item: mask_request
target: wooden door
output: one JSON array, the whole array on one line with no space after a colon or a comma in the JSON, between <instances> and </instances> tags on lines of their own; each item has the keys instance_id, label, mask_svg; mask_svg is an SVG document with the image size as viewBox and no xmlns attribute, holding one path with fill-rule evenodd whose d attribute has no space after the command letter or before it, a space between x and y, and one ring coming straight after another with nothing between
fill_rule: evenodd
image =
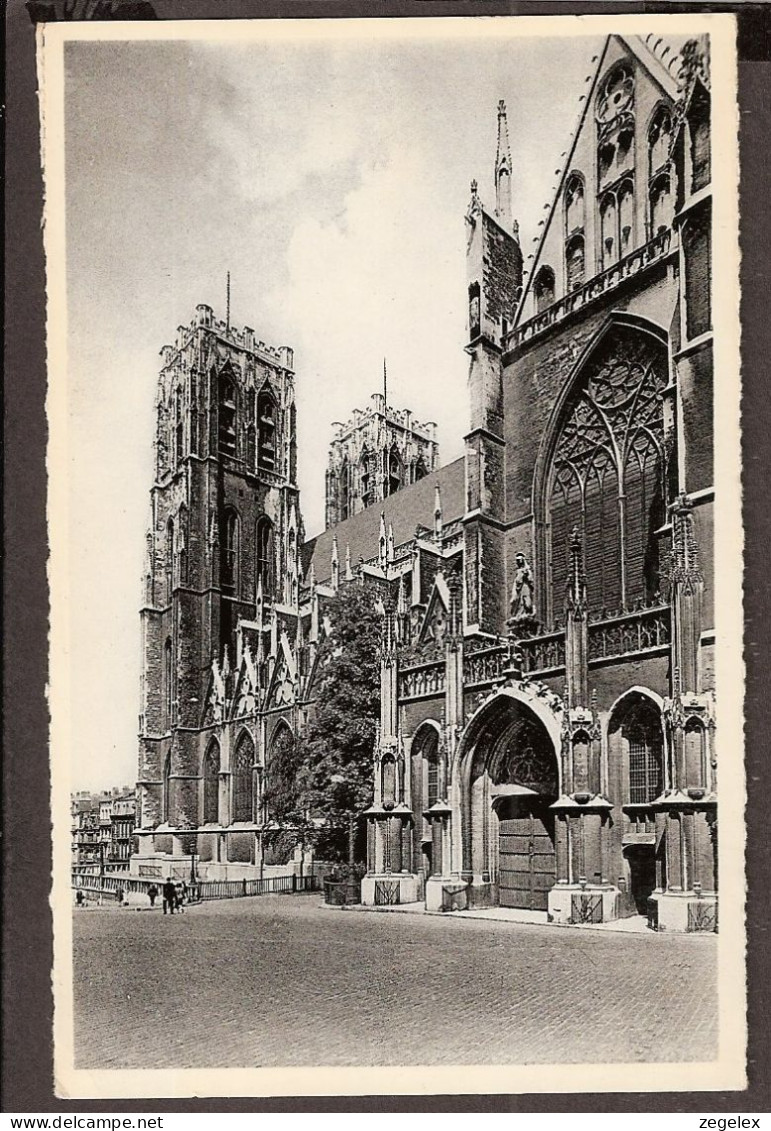
<instances>
[{"instance_id":1,"label":"wooden door","mask_svg":"<svg viewBox=\"0 0 771 1131\"><path fill-rule=\"evenodd\" d=\"M499 825L499 901L501 906L531 910L547 910L548 892L554 884L556 876L553 819L548 812L548 802L528 801L518 805L519 811L516 816L501 819Z\"/></svg>"}]
</instances>

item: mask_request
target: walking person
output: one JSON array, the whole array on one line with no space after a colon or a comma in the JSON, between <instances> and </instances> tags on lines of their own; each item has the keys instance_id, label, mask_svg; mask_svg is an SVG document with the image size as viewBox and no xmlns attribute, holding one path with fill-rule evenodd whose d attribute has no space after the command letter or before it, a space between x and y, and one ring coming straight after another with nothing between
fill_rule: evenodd
<instances>
[{"instance_id":1,"label":"walking person","mask_svg":"<svg viewBox=\"0 0 771 1131\"><path fill-rule=\"evenodd\" d=\"M164 881L163 888L163 913L166 914L168 912L173 915L174 913L176 901L176 892L174 883L169 877Z\"/></svg>"},{"instance_id":2,"label":"walking person","mask_svg":"<svg viewBox=\"0 0 771 1131\"><path fill-rule=\"evenodd\" d=\"M147 892L150 902L151 908L154 908L157 897L159 893L157 886L155 884L151 884Z\"/></svg>"},{"instance_id":3,"label":"walking person","mask_svg":"<svg viewBox=\"0 0 771 1131\"><path fill-rule=\"evenodd\" d=\"M84 904L84 892L79 888L76 892L76 903L79 908L82 908Z\"/></svg>"},{"instance_id":4,"label":"walking person","mask_svg":"<svg viewBox=\"0 0 771 1131\"><path fill-rule=\"evenodd\" d=\"M175 888L175 898L176 906L181 914L184 910L184 906L186 891L186 886L183 881L177 881L174 886Z\"/></svg>"}]
</instances>

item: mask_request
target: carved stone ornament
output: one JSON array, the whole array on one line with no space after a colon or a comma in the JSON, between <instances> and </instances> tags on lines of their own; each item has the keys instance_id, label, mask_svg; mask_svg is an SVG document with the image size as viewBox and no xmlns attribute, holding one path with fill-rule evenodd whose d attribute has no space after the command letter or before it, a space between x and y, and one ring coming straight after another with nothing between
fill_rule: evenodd
<instances>
[{"instance_id":1,"label":"carved stone ornament","mask_svg":"<svg viewBox=\"0 0 771 1131\"><path fill-rule=\"evenodd\" d=\"M514 622L535 621L536 617L534 598L534 583L532 570L523 553L517 553L516 558L516 571L510 599L510 617Z\"/></svg>"}]
</instances>

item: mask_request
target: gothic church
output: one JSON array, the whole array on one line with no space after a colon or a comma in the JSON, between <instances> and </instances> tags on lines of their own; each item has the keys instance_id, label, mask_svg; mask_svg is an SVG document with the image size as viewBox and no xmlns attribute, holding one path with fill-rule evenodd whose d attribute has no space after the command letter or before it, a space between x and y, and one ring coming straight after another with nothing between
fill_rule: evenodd
<instances>
[{"instance_id":1,"label":"gothic church","mask_svg":"<svg viewBox=\"0 0 771 1131\"><path fill-rule=\"evenodd\" d=\"M598 922L640 913L658 930L695 931L716 929L717 769L714 693L710 78L707 44L691 41L677 57L662 42L612 35L603 48L528 272L511 208L517 194L503 102L499 106L494 205L485 205L474 182L466 216L470 414L464 458L440 467L435 432L377 396L370 409L337 426L326 477L326 531L305 541L298 495L293 358L289 348L272 349L203 306L163 354L158 401L157 457L142 614L143 669L135 870L164 875L194 849L203 873L213 878L251 876L264 860L263 776L278 743L292 742L314 705L314 654L324 627L324 605L347 577L374 586L382 602L381 717L373 763L373 802L365 814L369 863L361 899L374 904L421 900L433 911L498 905L545 913L553 922Z\"/></svg>"}]
</instances>

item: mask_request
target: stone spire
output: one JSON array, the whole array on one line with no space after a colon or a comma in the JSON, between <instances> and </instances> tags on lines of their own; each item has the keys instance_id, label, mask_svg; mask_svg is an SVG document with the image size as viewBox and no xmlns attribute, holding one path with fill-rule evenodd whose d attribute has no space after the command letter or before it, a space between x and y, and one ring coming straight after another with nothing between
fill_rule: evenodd
<instances>
[{"instance_id":1,"label":"stone spire","mask_svg":"<svg viewBox=\"0 0 771 1131\"><path fill-rule=\"evenodd\" d=\"M442 530L443 526L441 496L439 483L437 482L435 489L434 522L434 537L437 542L441 544L442 536Z\"/></svg>"},{"instance_id":2,"label":"stone spire","mask_svg":"<svg viewBox=\"0 0 771 1131\"><path fill-rule=\"evenodd\" d=\"M496 202L495 211L496 216L508 231L513 229L511 190L512 164L508 132L505 100L500 100L498 104L498 134L495 171Z\"/></svg>"},{"instance_id":3,"label":"stone spire","mask_svg":"<svg viewBox=\"0 0 771 1131\"><path fill-rule=\"evenodd\" d=\"M339 587L339 560L337 536L335 535L332 540L331 561L331 584L333 589L337 591Z\"/></svg>"},{"instance_id":4,"label":"stone spire","mask_svg":"<svg viewBox=\"0 0 771 1131\"><path fill-rule=\"evenodd\" d=\"M387 563L387 535L385 519L385 513L381 512L380 520L379 543L379 566L385 572Z\"/></svg>"}]
</instances>

